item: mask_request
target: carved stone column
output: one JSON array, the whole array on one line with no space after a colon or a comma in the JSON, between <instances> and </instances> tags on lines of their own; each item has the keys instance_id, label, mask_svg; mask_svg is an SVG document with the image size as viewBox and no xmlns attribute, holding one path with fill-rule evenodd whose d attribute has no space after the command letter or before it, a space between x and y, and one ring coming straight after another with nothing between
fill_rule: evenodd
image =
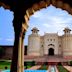
<instances>
[{"instance_id":1,"label":"carved stone column","mask_svg":"<svg viewBox=\"0 0 72 72\"><path fill-rule=\"evenodd\" d=\"M18 55L18 65L17 72L23 72L24 70L24 38L26 30L22 27L21 34L20 35L19 42Z\"/></svg>"},{"instance_id":2,"label":"carved stone column","mask_svg":"<svg viewBox=\"0 0 72 72\"><path fill-rule=\"evenodd\" d=\"M18 50L18 61L17 68L17 72L21 72L21 50L22 50L21 46L22 42L22 37L20 35L19 39L19 43Z\"/></svg>"},{"instance_id":3,"label":"carved stone column","mask_svg":"<svg viewBox=\"0 0 72 72\"><path fill-rule=\"evenodd\" d=\"M22 42L21 47L22 45L21 50L21 72L25 71L24 70L24 39L26 30L23 28L22 29Z\"/></svg>"}]
</instances>

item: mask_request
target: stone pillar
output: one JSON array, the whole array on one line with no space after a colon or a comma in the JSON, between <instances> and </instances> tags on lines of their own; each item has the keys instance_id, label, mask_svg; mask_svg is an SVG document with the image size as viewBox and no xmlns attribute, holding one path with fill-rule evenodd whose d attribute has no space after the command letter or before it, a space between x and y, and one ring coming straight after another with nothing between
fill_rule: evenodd
<instances>
[{"instance_id":1,"label":"stone pillar","mask_svg":"<svg viewBox=\"0 0 72 72\"><path fill-rule=\"evenodd\" d=\"M21 54L21 60L22 58L21 63L22 68L21 66L21 72L25 71L24 70L24 39L26 30L23 28L24 30L23 29L22 39L22 43L21 47L22 45Z\"/></svg>"},{"instance_id":2,"label":"stone pillar","mask_svg":"<svg viewBox=\"0 0 72 72\"><path fill-rule=\"evenodd\" d=\"M20 35L19 45L18 54L18 67L17 72L23 72L24 70L24 41L23 43L25 34L25 29L23 27Z\"/></svg>"},{"instance_id":3,"label":"stone pillar","mask_svg":"<svg viewBox=\"0 0 72 72\"><path fill-rule=\"evenodd\" d=\"M11 67L11 71L9 72L24 72L22 71L24 63L23 64L21 63L25 61L21 59L23 58L22 57L25 57L21 55L23 54L20 53L24 53L20 51L22 51L22 45L23 41L22 43L23 38L22 38L24 31L22 31L22 22L26 22L25 21L24 17L25 13L24 11L16 9L18 10L14 11L14 18L13 23L15 35L14 45L13 50L12 62Z\"/></svg>"},{"instance_id":4,"label":"stone pillar","mask_svg":"<svg viewBox=\"0 0 72 72\"><path fill-rule=\"evenodd\" d=\"M21 72L21 52L22 48L21 47L22 41L22 37L20 37L19 40L18 52L18 61L17 68L17 72Z\"/></svg>"}]
</instances>

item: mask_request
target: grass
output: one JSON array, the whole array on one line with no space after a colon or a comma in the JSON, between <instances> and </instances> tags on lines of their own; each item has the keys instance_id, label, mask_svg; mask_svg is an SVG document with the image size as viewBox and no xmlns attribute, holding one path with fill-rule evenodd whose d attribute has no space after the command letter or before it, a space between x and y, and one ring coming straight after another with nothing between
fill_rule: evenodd
<instances>
[{"instance_id":1,"label":"grass","mask_svg":"<svg viewBox=\"0 0 72 72\"><path fill-rule=\"evenodd\" d=\"M5 70L5 67L7 67L7 69L10 69L11 64L11 60L0 60L0 68L1 70ZM31 66L34 65L34 62L25 62L26 64L24 67L25 69L33 67Z\"/></svg>"},{"instance_id":2,"label":"grass","mask_svg":"<svg viewBox=\"0 0 72 72\"><path fill-rule=\"evenodd\" d=\"M30 68L35 65L35 62L33 61L28 61L24 62L24 68L26 69Z\"/></svg>"},{"instance_id":3,"label":"grass","mask_svg":"<svg viewBox=\"0 0 72 72\"><path fill-rule=\"evenodd\" d=\"M1 70L5 70L5 67L7 67L7 69L10 69L11 62L7 61L0 61L0 68Z\"/></svg>"},{"instance_id":4,"label":"grass","mask_svg":"<svg viewBox=\"0 0 72 72\"><path fill-rule=\"evenodd\" d=\"M42 65L44 66L40 66L42 67L37 70L47 70L48 68L48 66L46 65Z\"/></svg>"},{"instance_id":5,"label":"grass","mask_svg":"<svg viewBox=\"0 0 72 72\"><path fill-rule=\"evenodd\" d=\"M59 72L70 72L62 66L58 66L58 68Z\"/></svg>"}]
</instances>

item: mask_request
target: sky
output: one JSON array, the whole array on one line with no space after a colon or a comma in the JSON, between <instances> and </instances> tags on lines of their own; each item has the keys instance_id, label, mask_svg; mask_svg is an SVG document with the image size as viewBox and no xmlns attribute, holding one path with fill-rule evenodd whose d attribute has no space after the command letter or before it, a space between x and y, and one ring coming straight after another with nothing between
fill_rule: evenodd
<instances>
[{"instance_id":1,"label":"sky","mask_svg":"<svg viewBox=\"0 0 72 72\"><path fill-rule=\"evenodd\" d=\"M66 27L70 27L68 28L72 29L72 15L68 14L68 12L59 8L55 8L54 6L50 5L49 7L42 9L34 13L30 18L28 24L29 22L29 27L26 33L24 43L26 46L28 43L28 37L31 33L31 29L34 27L36 27L40 30L39 33L41 36L45 34L43 33L58 33L58 35L63 35L63 29ZM8 10L6 10L2 7L0 7L0 45L13 45L14 43L14 33L12 21L13 21L13 12L12 12Z\"/></svg>"}]
</instances>

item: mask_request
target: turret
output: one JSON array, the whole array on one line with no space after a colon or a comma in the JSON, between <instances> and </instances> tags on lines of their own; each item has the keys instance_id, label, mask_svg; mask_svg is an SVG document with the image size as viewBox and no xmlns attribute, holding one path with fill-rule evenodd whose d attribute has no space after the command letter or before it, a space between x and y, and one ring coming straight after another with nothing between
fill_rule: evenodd
<instances>
[{"instance_id":1,"label":"turret","mask_svg":"<svg viewBox=\"0 0 72 72\"><path fill-rule=\"evenodd\" d=\"M65 35L69 35L71 31L71 29L70 29L67 27L63 30Z\"/></svg>"},{"instance_id":2,"label":"turret","mask_svg":"<svg viewBox=\"0 0 72 72\"><path fill-rule=\"evenodd\" d=\"M33 34L29 35L28 40L28 49L27 54L33 56L39 56L40 54L40 35L38 34L39 30L35 27L31 30L33 32L31 33Z\"/></svg>"},{"instance_id":3,"label":"turret","mask_svg":"<svg viewBox=\"0 0 72 72\"><path fill-rule=\"evenodd\" d=\"M63 53L63 57L67 57L72 55L72 51L71 53L72 49L72 35L70 34L71 30L72 29L69 29L68 27L63 30L65 34L63 35L62 40Z\"/></svg>"}]
</instances>

